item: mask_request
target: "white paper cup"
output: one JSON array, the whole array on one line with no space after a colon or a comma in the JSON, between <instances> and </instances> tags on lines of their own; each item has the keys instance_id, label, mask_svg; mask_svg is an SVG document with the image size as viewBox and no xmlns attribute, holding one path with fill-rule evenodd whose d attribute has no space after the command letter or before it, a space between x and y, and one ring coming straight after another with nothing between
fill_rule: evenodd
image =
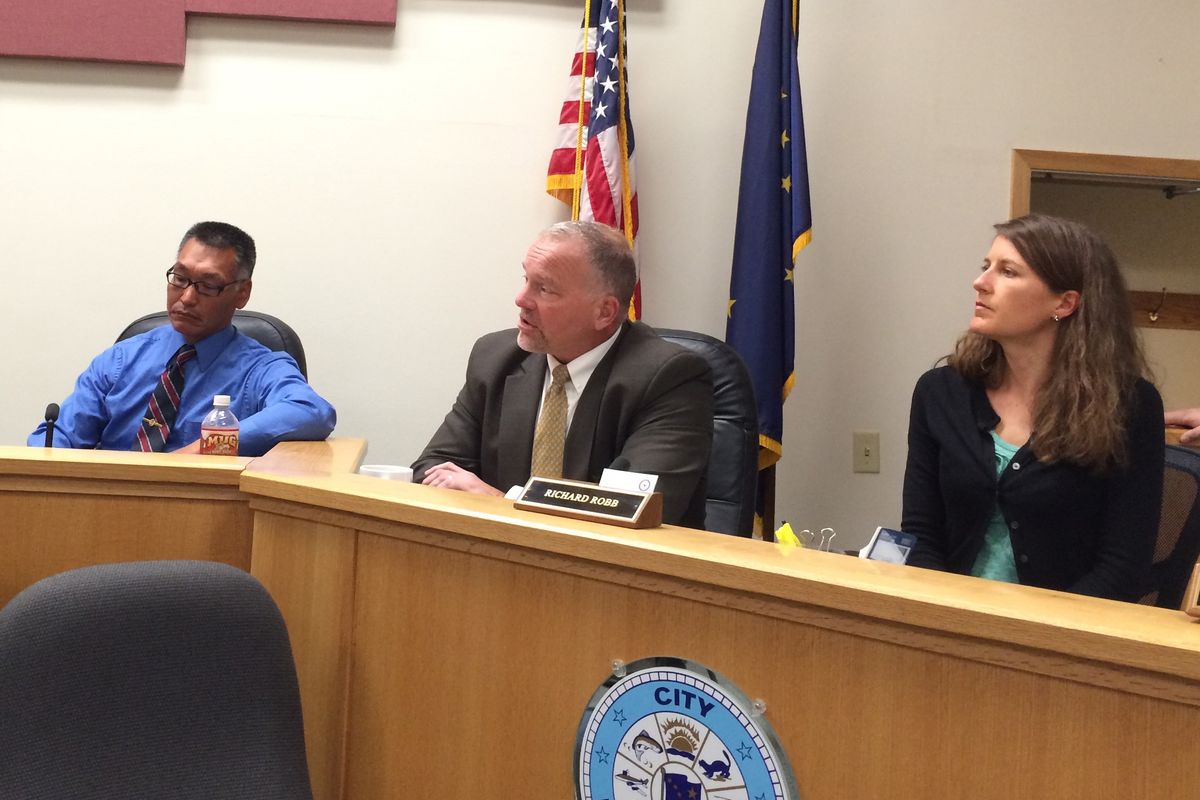
<instances>
[{"instance_id":1,"label":"white paper cup","mask_svg":"<svg viewBox=\"0 0 1200 800\"><path fill-rule=\"evenodd\" d=\"M357 474L372 476L388 480L392 480L406 482L412 482L413 472L411 468L406 466L390 465L361 465Z\"/></svg>"}]
</instances>

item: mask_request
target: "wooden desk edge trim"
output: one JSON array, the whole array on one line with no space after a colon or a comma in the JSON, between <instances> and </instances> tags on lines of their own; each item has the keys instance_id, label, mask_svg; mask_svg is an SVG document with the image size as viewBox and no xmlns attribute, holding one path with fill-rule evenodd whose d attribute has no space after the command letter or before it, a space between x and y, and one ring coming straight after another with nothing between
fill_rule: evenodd
<instances>
[{"instance_id":1,"label":"wooden desk edge trim","mask_svg":"<svg viewBox=\"0 0 1200 800\"><path fill-rule=\"evenodd\" d=\"M0 475L0 492L18 492L108 496L115 497L164 498L190 500L247 501L247 497L234 486L156 481L109 480L99 483L92 479L64 477L33 477Z\"/></svg>"},{"instance_id":2,"label":"wooden desk edge trim","mask_svg":"<svg viewBox=\"0 0 1200 800\"><path fill-rule=\"evenodd\" d=\"M349 437L345 438L332 437L321 441L292 441L279 443L263 456L253 459L242 473L281 476L286 475L329 476L355 473L366 455L367 445L366 439Z\"/></svg>"},{"instance_id":3,"label":"wooden desk edge trim","mask_svg":"<svg viewBox=\"0 0 1200 800\"><path fill-rule=\"evenodd\" d=\"M236 457L223 457L220 462L206 463L184 461L193 457L150 454L146 463L136 463L124 457L93 457L85 454L98 453L103 451L64 451L72 457L54 458L45 456L34 447L32 457L25 458L8 454L0 455L0 477L9 476L48 478L71 478L101 481L123 481L127 482L222 486L237 487L242 472L253 459ZM163 458L179 459L174 463L164 463ZM212 459L211 455L196 458Z\"/></svg>"},{"instance_id":4,"label":"wooden desk edge trim","mask_svg":"<svg viewBox=\"0 0 1200 800\"><path fill-rule=\"evenodd\" d=\"M848 619L870 621L859 626L872 638L892 640L891 629L897 625L935 639L963 638L994 650L988 661L1062 677L1062 669L1033 669L1020 664L1035 652L1043 662L1048 659L1087 667L1090 682L1101 672L1114 676L1101 682L1127 691L1132 680L1176 686L1172 692L1200 705L1200 687L1183 689L1179 682L1194 685L1200 680L1200 666L1194 650L1018 617L1004 617L992 612L891 595L870 587L848 586L814 575L780 574L737 565L712 563L698 556L651 549L638 549L643 560L636 568L612 566L612 548L630 545L567 535L567 548L560 537L545 537L542 529L522 527L517 519L501 518L501 536L496 536L496 520L456 514L449 509L422 509L405 504L407 519L375 517L322 505L319 489L305 500L251 497L251 510L288 516L510 561L551 565L554 569L625 585L631 568L646 578L639 586L670 585L668 593L696 597L696 585L722 592L721 605L738 595L753 596L756 603L806 608L805 621L835 630L844 630ZM704 584L677 577L701 565ZM917 645L907 645L950 652L962 647ZM823 614L837 623L812 622ZM441 524L429 524L435 515Z\"/></svg>"},{"instance_id":5,"label":"wooden desk edge trim","mask_svg":"<svg viewBox=\"0 0 1200 800\"><path fill-rule=\"evenodd\" d=\"M197 485L238 487L243 472L249 470L309 475L350 473L356 471L366 453L366 440L359 438L332 438L322 441L281 442L262 457L226 457L73 449L50 449L0 445L0 481L9 476L24 478L77 479L134 484ZM313 464L318 461L326 461L320 468Z\"/></svg>"}]
</instances>

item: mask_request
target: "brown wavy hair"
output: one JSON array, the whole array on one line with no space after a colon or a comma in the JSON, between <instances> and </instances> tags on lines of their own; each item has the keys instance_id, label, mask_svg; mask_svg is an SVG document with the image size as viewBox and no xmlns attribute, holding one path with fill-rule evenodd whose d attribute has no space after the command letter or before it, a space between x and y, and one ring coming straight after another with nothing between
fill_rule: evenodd
<instances>
[{"instance_id":1,"label":"brown wavy hair","mask_svg":"<svg viewBox=\"0 0 1200 800\"><path fill-rule=\"evenodd\" d=\"M1100 472L1127 463L1126 428L1137 379L1150 374L1134 328L1127 287L1111 248L1082 223L1034 213L994 225L996 232L1011 242L1023 259L1054 293L1075 290L1081 295L1075 312L1059 321L1047 381L1039 390L1033 411L1032 451L1044 462L1066 461ZM1006 363L1000 344L970 330L961 337L946 362L966 378L997 387L1005 375Z\"/></svg>"}]
</instances>

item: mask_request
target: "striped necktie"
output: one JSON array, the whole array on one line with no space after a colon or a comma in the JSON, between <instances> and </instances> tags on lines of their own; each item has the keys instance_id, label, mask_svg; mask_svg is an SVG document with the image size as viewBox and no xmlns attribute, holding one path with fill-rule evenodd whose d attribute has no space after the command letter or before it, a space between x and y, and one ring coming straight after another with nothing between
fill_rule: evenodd
<instances>
[{"instance_id":1,"label":"striped necktie","mask_svg":"<svg viewBox=\"0 0 1200 800\"><path fill-rule=\"evenodd\" d=\"M190 344L184 344L173 355L150 397L146 414L143 418L137 434L137 441L133 449L145 452L161 452L166 448L166 443L176 419L184 384L183 364L196 356L196 348Z\"/></svg>"},{"instance_id":2,"label":"striped necktie","mask_svg":"<svg viewBox=\"0 0 1200 800\"><path fill-rule=\"evenodd\" d=\"M550 478L561 478L562 474L567 426L568 407L564 385L571 379L567 366L561 364L553 369L551 384L546 391L534 438L531 465L531 476Z\"/></svg>"}]
</instances>

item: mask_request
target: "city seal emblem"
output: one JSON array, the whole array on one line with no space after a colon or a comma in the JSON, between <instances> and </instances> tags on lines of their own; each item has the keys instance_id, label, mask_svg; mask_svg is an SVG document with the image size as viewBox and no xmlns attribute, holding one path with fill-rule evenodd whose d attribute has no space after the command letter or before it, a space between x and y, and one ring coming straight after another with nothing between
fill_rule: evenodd
<instances>
[{"instance_id":1,"label":"city seal emblem","mask_svg":"<svg viewBox=\"0 0 1200 800\"><path fill-rule=\"evenodd\" d=\"M594 693L581 719L575 750L576 800L800 800L788 760L761 711L733 683L704 666L679 658L658 657L639 660L627 665L615 664L614 672Z\"/></svg>"}]
</instances>

